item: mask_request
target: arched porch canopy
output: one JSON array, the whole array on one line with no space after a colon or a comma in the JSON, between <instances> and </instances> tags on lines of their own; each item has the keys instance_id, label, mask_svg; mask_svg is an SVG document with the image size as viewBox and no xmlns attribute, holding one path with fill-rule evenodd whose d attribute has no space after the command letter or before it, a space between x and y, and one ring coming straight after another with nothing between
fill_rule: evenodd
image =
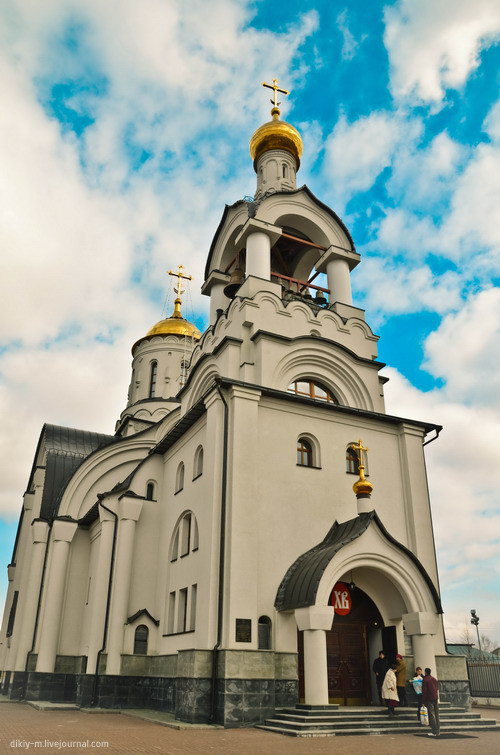
<instances>
[{"instance_id":1,"label":"arched porch canopy","mask_svg":"<svg viewBox=\"0 0 500 755\"><path fill-rule=\"evenodd\" d=\"M279 611L287 611L317 605L325 605L334 583L349 569L360 569L373 568L397 586L405 598L407 611L433 610L437 613L443 613L439 596L435 586L423 565L413 553L389 534L375 511L362 513L353 519L342 523L335 522L323 541L297 558L285 575L278 589L274 607ZM377 550L373 537L365 537L368 548L352 549L347 547L369 530L382 547ZM343 548L346 548L346 559L341 557ZM347 551L353 551L347 558Z\"/></svg>"}]
</instances>

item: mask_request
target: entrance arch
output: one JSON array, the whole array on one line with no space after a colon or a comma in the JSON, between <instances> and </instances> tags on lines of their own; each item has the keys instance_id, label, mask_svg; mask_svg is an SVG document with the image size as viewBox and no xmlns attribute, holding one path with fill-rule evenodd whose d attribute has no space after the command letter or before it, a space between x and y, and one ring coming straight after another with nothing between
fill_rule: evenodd
<instances>
[{"instance_id":1,"label":"entrance arch","mask_svg":"<svg viewBox=\"0 0 500 755\"><path fill-rule=\"evenodd\" d=\"M375 511L360 514L354 519L341 523L335 522L323 541L298 557L287 571L278 589L275 604L278 611L293 611L304 646L304 691L306 704L324 705L338 697L342 703L365 704L373 699L369 658L384 646L390 658L398 651L404 653L404 623L407 634L412 635L417 663L434 667L435 639L440 624L439 616L442 612L439 596L431 577L417 557L388 533ZM350 621L335 616L330 594L338 581L349 581L350 574L359 592L359 606L352 614Z\"/></svg>"},{"instance_id":2,"label":"entrance arch","mask_svg":"<svg viewBox=\"0 0 500 755\"><path fill-rule=\"evenodd\" d=\"M396 654L395 634L394 627L385 628L381 614L372 599L360 588L353 586L350 590L352 607L346 615L336 613L331 629L326 631L326 646L329 702L344 705L369 705L373 699L373 693L371 675L371 658L373 647L377 647L376 653L383 646L389 658ZM304 666L303 633L298 631L299 698L304 701ZM335 605L332 589L329 605Z\"/></svg>"}]
</instances>

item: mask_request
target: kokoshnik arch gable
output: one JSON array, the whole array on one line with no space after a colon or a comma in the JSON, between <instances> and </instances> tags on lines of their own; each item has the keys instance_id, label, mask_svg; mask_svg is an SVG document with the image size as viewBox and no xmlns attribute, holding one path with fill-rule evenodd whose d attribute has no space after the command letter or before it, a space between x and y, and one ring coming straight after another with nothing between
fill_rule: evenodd
<instances>
[{"instance_id":1,"label":"kokoshnik arch gable","mask_svg":"<svg viewBox=\"0 0 500 755\"><path fill-rule=\"evenodd\" d=\"M336 214L296 181L303 144L297 129L281 120L275 80L272 119L256 130L249 145L258 182L255 196L226 207L209 250L202 292L210 297L210 324L203 335L181 315L184 269L177 270L175 311L135 343L128 402L111 436L45 424L26 491L9 576L9 587L1 635L2 691L14 698L76 701L83 705L157 707L191 722L213 720L228 726L249 724L265 719L277 707L298 702L366 704L377 699L368 661L383 647L388 655L405 654L409 663L438 670L442 699L465 703L469 692L464 660L446 654L423 446L441 430L437 425L386 415L376 337L351 298L350 271L361 261L348 230ZM328 289L314 283L319 272L326 274Z\"/></svg>"}]
</instances>

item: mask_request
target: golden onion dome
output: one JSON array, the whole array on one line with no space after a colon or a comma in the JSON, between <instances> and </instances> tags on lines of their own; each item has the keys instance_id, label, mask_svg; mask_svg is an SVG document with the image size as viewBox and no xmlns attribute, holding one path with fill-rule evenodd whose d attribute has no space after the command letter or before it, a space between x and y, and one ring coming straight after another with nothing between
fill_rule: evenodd
<instances>
[{"instance_id":1,"label":"golden onion dome","mask_svg":"<svg viewBox=\"0 0 500 755\"><path fill-rule=\"evenodd\" d=\"M182 317L181 310L181 299L177 298L175 302L173 314L168 318L161 320L157 323L147 332L146 337L150 337L158 335L174 335L191 337L197 340L202 336L197 327Z\"/></svg>"},{"instance_id":2,"label":"golden onion dome","mask_svg":"<svg viewBox=\"0 0 500 755\"><path fill-rule=\"evenodd\" d=\"M274 107L271 112L273 117L271 121L265 123L256 130L251 139L249 147L251 156L253 160L255 169L260 156L270 150L284 150L290 153L297 160L297 170L300 165L300 161L303 151L303 144L302 139L298 131L290 124L279 119L280 112L279 108Z\"/></svg>"},{"instance_id":3,"label":"golden onion dome","mask_svg":"<svg viewBox=\"0 0 500 755\"><path fill-rule=\"evenodd\" d=\"M359 468L359 479L355 482L353 486L353 490L357 497L369 497L373 491L373 487L372 483L368 481L365 477L364 472L364 466L360 465Z\"/></svg>"}]
</instances>

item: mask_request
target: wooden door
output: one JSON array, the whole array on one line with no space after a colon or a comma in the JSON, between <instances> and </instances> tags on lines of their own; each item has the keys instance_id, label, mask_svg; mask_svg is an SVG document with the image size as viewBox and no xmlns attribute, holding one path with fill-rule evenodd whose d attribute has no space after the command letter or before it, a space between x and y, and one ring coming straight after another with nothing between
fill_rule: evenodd
<instances>
[{"instance_id":1,"label":"wooden door","mask_svg":"<svg viewBox=\"0 0 500 755\"><path fill-rule=\"evenodd\" d=\"M338 627L326 632L329 699L330 703L338 703L342 705L365 705L369 703L369 679L368 670L366 628L364 624L353 624L343 623Z\"/></svg>"}]
</instances>

